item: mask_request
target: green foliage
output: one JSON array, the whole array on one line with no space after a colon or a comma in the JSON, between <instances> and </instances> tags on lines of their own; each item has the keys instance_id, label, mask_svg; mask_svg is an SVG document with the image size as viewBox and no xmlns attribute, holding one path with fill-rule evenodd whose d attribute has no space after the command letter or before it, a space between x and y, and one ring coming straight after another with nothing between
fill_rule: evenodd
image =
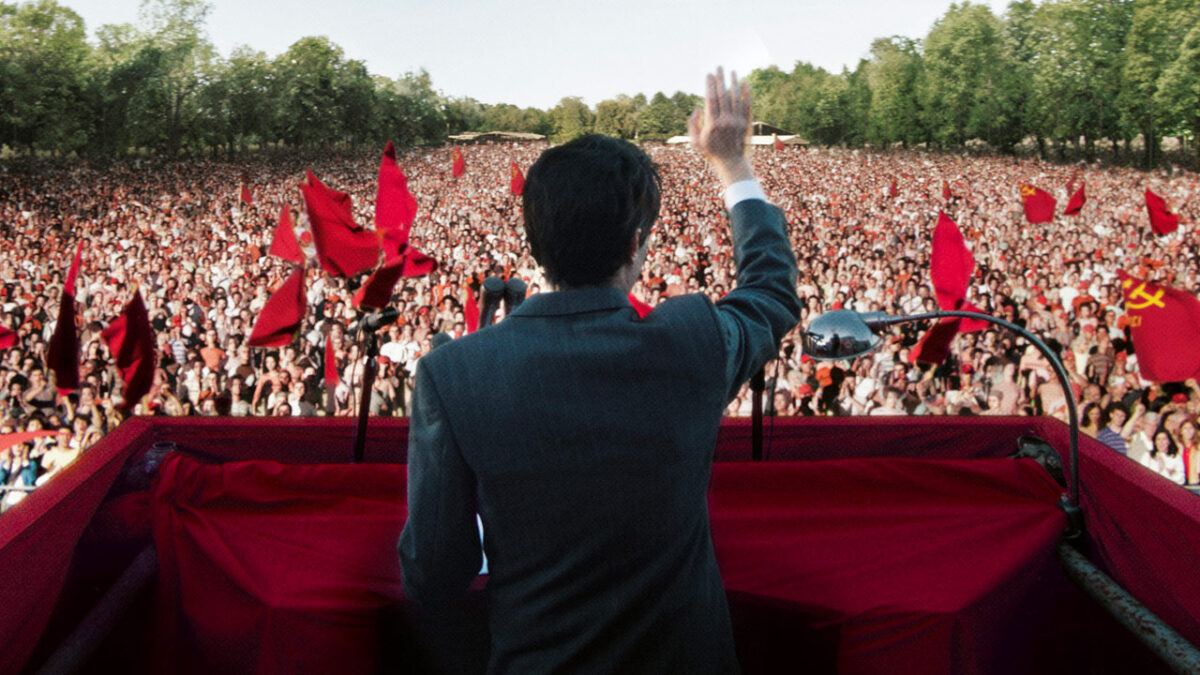
<instances>
[{"instance_id":1,"label":"green foliage","mask_svg":"<svg viewBox=\"0 0 1200 675\"><path fill-rule=\"evenodd\" d=\"M592 132L595 117L586 104L578 97L564 97L549 113L553 127L552 138L555 142L566 142L578 137Z\"/></svg>"},{"instance_id":2,"label":"green foliage","mask_svg":"<svg viewBox=\"0 0 1200 675\"><path fill-rule=\"evenodd\" d=\"M139 25L101 25L90 45L80 16L56 0L30 0L16 5L0 0L0 143L20 151L78 152L100 157L148 147L166 153L240 150L277 142L293 146L378 145L388 138L401 145L441 143L449 132L499 130L541 133L561 142L593 131L626 139L660 141L686 132L686 120L701 98L686 93L621 95L589 107L577 98L565 98L549 111L438 94L427 72L408 73L396 79L375 75L325 37L303 37L274 58L243 46L221 59L209 42L204 24L212 10L209 0L142 0ZM746 78L753 91L755 118L819 143L857 146L926 145L953 148L981 141L1002 152L1031 137L1044 152L1073 145L1094 157L1097 141L1108 140L1117 154L1137 137L1145 138L1146 164L1158 163L1163 134L1200 138L1200 0L1013 0L999 18L984 4L953 3L922 39L896 36L874 40L867 59L839 74L799 61L789 71L775 66L756 69Z\"/></svg>"}]
</instances>

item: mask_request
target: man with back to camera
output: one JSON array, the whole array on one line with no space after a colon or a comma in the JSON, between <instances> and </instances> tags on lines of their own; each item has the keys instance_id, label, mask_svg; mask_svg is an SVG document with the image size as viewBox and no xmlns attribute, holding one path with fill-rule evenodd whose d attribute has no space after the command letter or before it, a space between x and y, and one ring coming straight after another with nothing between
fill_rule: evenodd
<instances>
[{"instance_id":1,"label":"man with back to camera","mask_svg":"<svg viewBox=\"0 0 1200 675\"><path fill-rule=\"evenodd\" d=\"M660 200L658 176L648 157L628 142L592 135L546 150L529 170L524 191L524 224L532 254L544 270L553 290L530 297L501 323L452 342L419 360L416 376L408 454L408 519L399 544L405 594L422 609L449 606L460 600L482 564L476 513L482 518L487 559L491 672L733 672L738 670L726 600L710 537L706 496L716 435L723 409L750 375L776 355L780 341L799 319L795 263L780 210L767 203L744 152L751 119L749 91L734 75L728 92L720 69L708 76L705 109L689 119L690 138L725 186L737 266L737 288L715 304L701 293L671 298L640 320L627 297L643 263Z\"/></svg>"}]
</instances>

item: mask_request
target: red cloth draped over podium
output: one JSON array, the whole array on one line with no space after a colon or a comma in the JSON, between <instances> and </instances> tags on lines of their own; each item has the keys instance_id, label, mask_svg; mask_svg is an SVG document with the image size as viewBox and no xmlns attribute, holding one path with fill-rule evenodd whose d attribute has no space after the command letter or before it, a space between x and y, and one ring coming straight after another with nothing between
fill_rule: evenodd
<instances>
[{"instance_id":1,"label":"red cloth draped over podium","mask_svg":"<svg viewBox=\"0 0 1200 675\"><path fill-rule=\"evenodd\" d=\"M1007 460L1018 435L1034 433L1065 449L1065 427L1052 420L1011 418L874 420L844 419L779 419L768 425L767 463L747 463L749 423L728 419L719 434L716 457L712 476L710 512L717 554L730 599L740 657L746 672L773 672L786 663L813 672L1055 672L1061 663L1036 660L1063 650L1110 650L1096 657L1103 662L1130 644L1079 640L1081 617L1063 615L1067 584L1052 555L1064 519L1054 504L1060 491L1032 462ZM54 630L28 661L64 583L67 555L80 537L102 542L121 506L130 522L152 518L161 567L154 594L156 635L137 638L161 644L153 670L272 673L286 670L367 672L379 641L373 620L382 607L401 597L394 546L404 518L405 420L374 421L363 465L349 465L351 426L348 420L131 419L57 478L0 519L0 568L11 573L9 601L0 608L0 673L35 666L54 645ZM1093 559L1187 638L1200 643L1200 578L1185 551L1200 550L1200 500L1086 437L1081 441L1084 515ZM185 454L163 464L153 496L102 500L122 464L160 440L174 441ZM138 663L136 652L126 662L89 664L109 669ZM72 604L62 597L52 626ZM88 567L78 552L71 570Z\"/></svg>"}]
</instances>

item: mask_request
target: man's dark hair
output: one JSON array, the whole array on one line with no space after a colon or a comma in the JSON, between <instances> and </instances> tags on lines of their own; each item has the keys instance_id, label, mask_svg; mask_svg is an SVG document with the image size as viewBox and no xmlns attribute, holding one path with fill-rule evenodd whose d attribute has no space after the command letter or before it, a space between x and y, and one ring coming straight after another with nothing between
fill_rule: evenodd
<instances>
[{"instance_id":1,"label":"man's dark hair","mask_svg":"<svg viewBox=\"0 0 1200 675\"><path fill-rule=\"evenodd\" d=\"M639 245L644 243L658 214L660 205L660 180L653 163L642 151L626 141L600 135L588 135L545 151L529 169L523 193L524 223L532 254L552 282L562 287L583 287L606 284L622 265L630 261L629 246L636 231Z\"/></svg>"}]
</instances>

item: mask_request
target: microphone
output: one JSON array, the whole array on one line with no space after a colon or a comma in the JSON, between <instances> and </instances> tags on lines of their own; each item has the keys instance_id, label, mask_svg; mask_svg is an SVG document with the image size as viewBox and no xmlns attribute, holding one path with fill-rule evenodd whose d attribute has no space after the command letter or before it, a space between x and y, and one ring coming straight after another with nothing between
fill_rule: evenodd
<instances>
[{"instance_id":1,"label":"microphone","mask_svg":"<svg viewBox=\"0 0 1200 675\"><path fill-rule=\"evenodd\" d=\"M374 332L387 325L396 321L399 316L399 311L394 308L387 308L380 311L369 314L364 318L360 324L360 330L365 330L369 332Z\"/></svg>"}]
</instances>

